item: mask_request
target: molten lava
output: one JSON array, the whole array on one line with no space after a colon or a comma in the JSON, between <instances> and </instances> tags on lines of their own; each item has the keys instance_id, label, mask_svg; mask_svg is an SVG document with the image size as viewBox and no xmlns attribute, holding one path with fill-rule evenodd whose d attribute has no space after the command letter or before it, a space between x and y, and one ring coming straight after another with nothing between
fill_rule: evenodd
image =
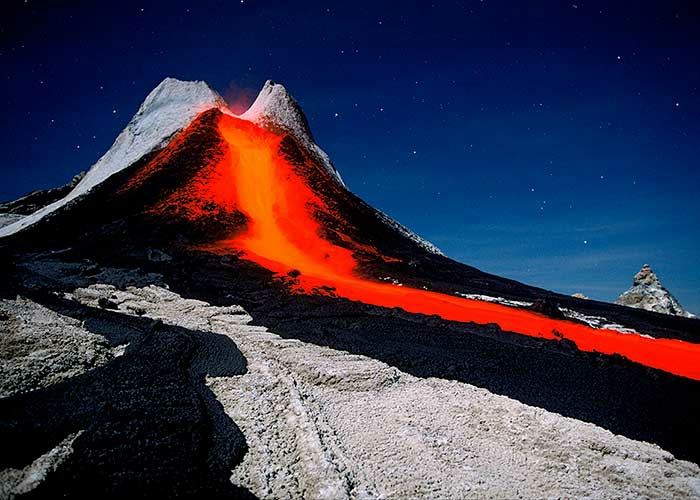
<instances>
[{"instance_id":1,"label":"molten lava","mask_svg":"<svg viewBox=\"0 0 700 500\"><path fill-rule=\"evenodd\" d=\"M573 341L580 350L621 355L635 362L700 381L700 345L673 339L657 339L635 334L625 334L614 330L596 329L568 321L552 319L536 313L487 302L465 299L438 293L372 281L361 277L354 272L357 263L351 250L337 246L319 236L321 227L313 214L328 209L324 202L295 170L294 166L279 152L282 138L249 122L225 115L219 121L219 130L228 147L228 152L216 167L231 184L227 186L232 192L236 207L248 217L247 231L221 243L225 248L245 251L244 257L282 275L296 269L301 273L293 290L298 293L331 289L336 296L382 307L400 307L408 312L439 316L446 320L482 324L497 323L503 330L553 340L564 338ZM220 192L222 186L216 185L217 197L229 199Z\"/></svg>"},{"instance_id":2,"label":"molten lava","mask_svg":"<svg viewBox=\"0 0 700 500\"><path fill-rule=\"evenodd\" d=\"M311 191L300 176L295 173L293 167L279 152L281 138L250 123L227 116L223 116L220 123L220 131L229 147L229 158L238 208L249 217L248 231L231 242L234 247L244 251L253 260L276 272L286 272L296 268L305 276L314 277L333 282L351 276L355 263L351 251L334 245L317 235L319 226L310 214L313 209L324 209L322 200Z\"/></svg>"}]
</instances>

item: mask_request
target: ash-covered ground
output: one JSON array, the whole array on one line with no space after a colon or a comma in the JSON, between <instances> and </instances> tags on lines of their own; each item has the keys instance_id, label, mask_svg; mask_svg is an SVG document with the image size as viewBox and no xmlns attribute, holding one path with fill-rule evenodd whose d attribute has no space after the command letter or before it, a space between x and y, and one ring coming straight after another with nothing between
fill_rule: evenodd
<instances>
[{"instance_id":1,"label":"ash-covered ground","mask_svg":"<svg viewBox=\"0 0 700 500\"><path fill-rule=\"evenodd\" d=\"M696 459L692 433L685 446L679 429L697 399L697 383L608 357L583 354L573 348L499 332L497 328L466 325L320 296L291 296L267 271L232 257L152 248L127 255L116 252L103 261L85 258L86 249L18 255L5 260L0 343L3 360L0 412L2 483L2 497L100 494L109 496L194 495L240 498L494 497L681 498L700 496L700 468L679 458Z\"/></svg>"}]
</instances>

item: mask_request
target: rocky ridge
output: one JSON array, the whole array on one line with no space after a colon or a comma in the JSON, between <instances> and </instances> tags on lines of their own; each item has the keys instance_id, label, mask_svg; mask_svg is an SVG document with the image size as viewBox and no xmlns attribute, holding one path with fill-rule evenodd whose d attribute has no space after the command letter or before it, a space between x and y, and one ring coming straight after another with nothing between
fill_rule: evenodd
<instances>
[{"instance_id":1,"label":"rocky ridge","mask_svg":"<svg viewBox=\"0 0 700 500\"><path fill-rule=\"evenodd\" d=\"M695 318L696 316L683 308L677 300L661 283L657 276L648 264L644 264L640 270L634 277L633 286L618 297L615 302L617 304L665 314L673 315L691 318Z\"/></svg>"}]
</instances>

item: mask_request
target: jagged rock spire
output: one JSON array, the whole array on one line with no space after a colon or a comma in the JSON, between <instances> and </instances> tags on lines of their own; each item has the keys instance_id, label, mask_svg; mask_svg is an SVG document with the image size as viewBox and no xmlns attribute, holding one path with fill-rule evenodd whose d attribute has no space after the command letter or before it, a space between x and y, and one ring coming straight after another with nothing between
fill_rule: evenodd
<instances>
[{"instance_id":1,"label":"jagged rock spire","mask_svg":"<svg viewBox=\"0 0 700 500\"><path fill-rule=\"evenodd\" d=\"M644 285L650 285L661 286L661 285L656 275L648 264L644 264L640 271L635 275L633 282L633 286Z\"/></svg>"},{"instance_id":2,"label":"jagged rock spire","mask_svg":"<svg viewBox=\"0 0 700 500\"><path fill-rule=\"evenodd\" d=\"M659 279L648 264L644 264L640 270L634 277L633 282L633 286L628 290L619 296L615 303L622 305L667 314L689 317L696 317L681 306L675 297L661 284Z\"/></svg>"}]
</instances>

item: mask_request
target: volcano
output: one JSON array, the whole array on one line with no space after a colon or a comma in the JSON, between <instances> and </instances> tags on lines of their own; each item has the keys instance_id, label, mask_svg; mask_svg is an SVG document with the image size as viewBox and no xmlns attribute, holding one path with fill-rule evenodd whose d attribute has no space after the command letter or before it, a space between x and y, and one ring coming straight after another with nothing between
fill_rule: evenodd
<instances>
[{"instance_id":1,"label":"volcano","mask_svg":"<svg viewBox=\"0 0 700 500\"><path fill-rule=\"evenodd\" d=\"M314 439L295 443L299 448L324 450L301 476L314 487L297 485L296 497L387 495L392 480L366 479L383 474L361 460L355 469L348 441L328 444L350 424L337 424L312 398L321 385L358 397L370 391L395 391L404 375L415 381L439 380L438 398L470 386L506 398L517 406L556 415L555 424L587 438L569 451L570 456L608 455L652 464L653 474L675 478L679 496L697 485L698 468L682 460L700 462L700 433L694 421L700 394L700 321L566 296L495 276L447 258L439 249L350 192L326 153L316 144L300 106L281 85L268 81L248 111L236 116L207 84L166 79L151 93L109 151L61 198L33 195L47 204L0 228L5 323L14 333L4 339L11 365L0 401L0 434L9 445L0 453L10 491L49 495L85 492L198 494L278 496L293 465L276 463L274 446L288 447L256 427L248 415L281 411L264 406L273 389L247 392L221 381L242 379L266 347L234 334L275 335L287 350L302 349L281 372L286 354L276 353L266 370L276 369L296 416L285 425ZM91 334L88 359L66 359L73 337L40 348L42 334L27 335L37 310L54 322L64 321ZM352 417L370 427L348 433L350 442L373 433L369 409ZM475 491L512 496L515 481ZM518 435L542 443L541 426ZM423 485L434 472L420 467L414 483ZM498 426L491 420L463 420L462 426ZM48 366L36 366L36 352L50 352ZM592 439L588 434L606 430L621 436ZM372 365L359 375L347 363ZM671 453L659 458L649 444L653 443ZM437 496L462 496L465 490L445 490ZM399 407L387 410L392 420L402 419ZM430 415L452 410L434 403ZM503 408L504 403L489 399L488 408ZM533 482L529 494L543 494ZM12 205L22 214L22 198ZM397 467L409 459L399 453ZM316 417L304 422L312 407Z\"/></svg>"}]
</instances>

